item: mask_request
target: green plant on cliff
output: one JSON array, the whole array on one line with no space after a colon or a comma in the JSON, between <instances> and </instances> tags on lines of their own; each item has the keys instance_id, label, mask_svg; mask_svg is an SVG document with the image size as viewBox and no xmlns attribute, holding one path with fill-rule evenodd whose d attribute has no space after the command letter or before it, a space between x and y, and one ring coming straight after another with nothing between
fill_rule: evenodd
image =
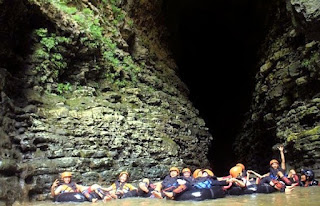
<instances>
[{"instance_id":1,"label":"green plant on cliff","mask_svg":"<svg viewBox=\"0 0 320 206\"><path fill-rule=\"evenodd\" d=\"M80 38L80 42L92 49L100 49L102 56L106 63L106 73L105 77L112 83L119 87L123 87L130 84L135 85L138 81L137 74L142 69L128 56L119 55L120 50L118 49L115 41L113 40L112 35L117 35L118 33L116 26L119 22L125 20L125 13L119 6L122 1L114 0L104 1L106 8L111 8L113 19L113 26L107 23L108 27L101 25L101 22L106 22L110 21L107 14L103 14L96 11L92 11L89 7L83 9L72 2L75 7L69 8L67 1L59 0L53 0L53 4L60 10L64 12L72 19L76 22L87 35L87 36ZM47 47L51 49L52 42ZM111 32L112 36L107 32ZM78 8L78 10L74 9Z\"/></svg>"},{"instance_id":2,"label":"green plant on cliff","mask_svg":"<svg viewBox=\"0 0 320 206\"><path fill-rule=\"evenodd\" d=\"M68 92L72 90L71 85L68 81L67 83L59 83L57 87L57 90L59 94L67 93Z\"/></svg>"},{"instance_id":3,"label":"green plant on cliff","mask_svg":"<svg viewBox=\"0 0 320 206\"><path fill-rule=\"evenodd\" d=\"M320 58L320 57L319 53L314 53L309 57L311 58L304 59L301 64L303 66L307 68L308 68L314 65L318 62L319 62Z\"/></svg>"},{"instance_id":4,"label":"green plant on cliff","mask_svg":"<svg viewBox=\"0 0 320 206\"><path fill-rule=\"evenodd\" d=\"M35 70L41 73L42 77L40 78L41 82L45 82L49 76L56 78L58 77L60 71L62 71L67 68L67 63L59 49L59 46L70 43L70 39L65 37L59 36L53 33L49 33L46 28L40 28L35 30L33 35L36 42L33 53L31 56L32 60L35 64Z\"/></svg>"}]
</instances>

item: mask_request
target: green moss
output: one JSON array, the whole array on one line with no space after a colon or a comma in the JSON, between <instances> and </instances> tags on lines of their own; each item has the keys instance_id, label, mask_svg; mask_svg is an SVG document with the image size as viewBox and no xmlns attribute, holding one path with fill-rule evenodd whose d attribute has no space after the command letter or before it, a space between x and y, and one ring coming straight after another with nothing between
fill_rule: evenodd
<instances>
[{"instance_id":1,"label":"green moss","mask_svg":"<svg viewBox=\"0 0 320 206\"><path fill-rule=\"evenodd\" d=\"M92 151L86 150L80 150L79 153L80 153L80 157L84 158L88 158L92 156L93 152L92 154Z\"/></svg>"},{"instance_id":2,"label":"green moss","mask_svg":"<svg viewBox=\"0 0 320 206\"><path fill-rule=\"evenodd\" d=\"M95 15L96 12L88 8L81 8L81 2L74 2L66 0L51 0L51 2L55 7L63 12L70 18L77 22L81 29L81 30L88 34L86 37L81 37L80 42L89 48L94 49L100 49L102 56L106 63L105 67L106 71L105 77L112 83L119 88L131 85L137 85L138 81L137 76L141 69L131 58L130 56L123 56L118 54L119 50L116 43L111 38L107 31L112 31L116 35L118 30L117 29L118 23L123 22L127 14L119 7L121 1L115 0L106 0L102 2L106 6L110 6L113 14L114 24L105 29L99 22L109 22L108 16L105 16L105 14ZM54 38L47 37L45 29L38 32L45 38L41 41L45 47L45 51L51 51L57 44ZM64 69L66 65L57 63L56 66ZM57 58L53 59L57 61Z\"/></svg>"},{"instance_id":3,"label":"green moss","mask_svg":"<svg viewBox=\"0 0 320 206\"><path fill-rule=\"evenodd\" d=\"M287 141L287 142L294 141L298 138L297 133L293 133L289 135L288 134Z\"/></svg>"},{"instance_id":4,"label":"green moss","mask_svg":"<svg viewBox=\"0 0 320 206\"><path fill-rule=\"evenodd\" d=\"M300 133L292 133L288 135L287 140L288 142L297 140L298 139L310 136L312 136L313 141L314 140L319 139L320 130L320 126L317 126L313 128L308 130L305 130Z\"/></svg>"},{"instance_id":5,"label":"green moss","mask_svg":"<svg viewBox=\"0 0 320 206\"><path fill-rule=\"evenodd\" d=\"M89 105L91 105L93 100L92 101L92 97L82 97L80 98L74 98L68 99L66 100L66 104L73 108L76 107L79 109L80 108L84 109Z\"/></svg>"},{"instance_id":6,"label":"green moss","mask_svg":"<svg viewBox=\"0 0 320 206\"><path fill-rule=\"evenodd\" d=\"M178 150L178 146L177 145L170 137L166 136L162 136L161 138L163 141L162 143L166 151L172 151L174 152Z\"/></svg>"},{"instance_id":7,"label":"green moss","mask_svg":"<svg viewBox=\"0 0 320 206\"><path fill-rule=\"evenodd\" d=\"M315 135L320 134L320 126L317 126L309 130L307 130L300 134L303 136L311 136Z\"/></svg>"}]
</instances>

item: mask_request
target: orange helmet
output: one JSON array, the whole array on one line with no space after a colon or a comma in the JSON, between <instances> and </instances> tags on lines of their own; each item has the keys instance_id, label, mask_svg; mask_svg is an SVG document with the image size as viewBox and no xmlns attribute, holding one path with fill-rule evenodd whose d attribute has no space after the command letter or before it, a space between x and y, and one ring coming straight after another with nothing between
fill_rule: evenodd
<instances>
[{"instance_id":1,"label":"orange helmet","mask_svg":"<svg viewBox=\"0 0 320 206\"><path fill-rule=\"evenodd\" d=\"M202 172L201 169L197 169L193 172L193 176L192 174L193 178L195 178L199 177Z\"/></svg>"},{"instance_id":2,"label":"orange helmet","mask_svg":"<svg viewBox=\"0 0 320 206\"><path fill-rule=\"evenodd\" d=\"M274 163L280 164L279 163L276 159L272 159L270 162L270 166Z\"/></svg>"},{"instance_id":3,"label":"orange helmet","mask_svg":"<svg viewBox=\"0 0 320 206\"><path fill-rule=\"evenodd\" d=\"M208 169L204 169L203 171L202 169L202 172L206 172L209 176L213 177L214 175L214 173L212 171Z\"/></svg>"},{"instance_id":4,"label":"orange helmet","mask_svg":"<svg viewBox=\"0 0 320 206\"><path fill-rule=\"evenodd\" d=\"M172 171L176 171L179 175L180 171L177 167L171 167L169 171L171 172Z\"/></svg>"},{"instance_id":5,"label":"orange helmet","mask_svg":"<svg viewBox=\"0 0 320 206\"><path fill-rule=\"evenodd\" d=\"M244 172L245 169L245 166L241 163L237 163L236 166L240 166Z\"/></svg>"},{"instance_id":6,"label":"orange helmet","mask_svg":"<svg viewBox=\"0 0 320 206\"><path fill-rule=\"evenodd\" d=\"M234 178L236 178L240 176L242 171L242 168L239 166L235 166L231 168L229 172L230 172L230 175Z\"/></svg>"},{"instance_id":7,"label":"orange helmet","mask_svg":"<svg viewBox=\"0 0 320 206\"><path fill-rule=\"evenodd\" d=\"M124 174L128 175L127 176L128 179L129 177L129 173L127 171L123 171L119 174L119 178Z\"/></svg>"},{"instance_id":8,"label":"orange helmet","mask_svg":"<svg viewBox=\"0 0 320 206\"><path fill-rule=\"evenodd\" d=\"M191 173L191 170L188 168L184 168L182 171L182 173L188 172Z\"/></svg>"},{"instance_id":9,"label":"orange helmet","mask_svg":"<svg viewBox=\"0 0 320 206\"><path fill-rule=\"evenodd\" d=\"M72 177L72 173L70 172L63 172L61 175L61 177L62 179L66 177Z\"/></svg>"}]
</instances>

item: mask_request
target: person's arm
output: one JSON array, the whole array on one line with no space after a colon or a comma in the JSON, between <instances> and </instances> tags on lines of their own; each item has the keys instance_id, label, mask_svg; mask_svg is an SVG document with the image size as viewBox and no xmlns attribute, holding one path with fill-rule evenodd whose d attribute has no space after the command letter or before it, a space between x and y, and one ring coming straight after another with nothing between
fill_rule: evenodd
<instances>
[{"instance_id":1,"label":"person's arm","mask_svg":"<svg viewBox=\"0 0 320 206\"><path fill-rule=\"evenodd\" d=\"M280 152L281 158L281 167L284 171L285 169L285 160L284 151L283 153L284 147L283 146L279 146L278 148Z\"/></svg>"},{"instance_id":2,"label":"person's arm","mask_svg":"<svg viewBox=\"0 0 320 206\"><path fill-rule=\"evenodd\" d=\"M232 178L232 182L236 183L237 185L241 187L241 188L246 187L246 184L241 180L235 179L237 178Z\"/></svg>"},{"instance_id":3,"label":"person's arm","mask_svg":"<svg viewBox=\"0 0 320 206\"><path fill-rule=\"evenodd\" d=\"M246 176L246 180L249 181L250 180L250 176L251 170L247 170Z\"/></svg>"},{"instance_id":4,"label":"person's arm","mask_svg":"<svg viewBox=\"0 0 320 206\"><path fill-rule=\"evenodd\" d=\"M105 191L109 191L113 190L113 185L110 186L106 188L105 187L101 187L101 189Z\"/></svg>"},{"instance_id":5,"label":"person's arm","mask_svg":"<svg viewBox=\"0 0 320 206\"><path fill-rule=\"evenodd\" d=\"M270 172L267 173L261 176L261 178L265 178L264 177L270 176Z\"/></svg>"},{"instance_id":6,"label":"person's arm","mask_svg":"<svg viewBox=\"0 0 320 206\"><path fill-rule=\"evenodd\" d=\"M252 170L248 170L247 173L247 175L251 173L252 174L253 174L259 178L263 178L261 177L263 176L258 173Z\"/></svg>"},{"instance_id":7,"label":"person's arm","mask_svg":"<svg viewBox=\"0 0 320 206\"><path fill-rule=\"evenodd\" d=\"M127 185L130 191L134 190L138 190L136 187L131 184L127 183Z\"/></svg>"},{"instance_id":8,"label":"person's arm","mask_svg":"<svg viewBox=\"0 0 320 206\"><path fill-rule=\"evenodd\" d=\"M57 178L53 183L51 187L51 193L52 197L57 196L55 195L59 194L60 190L58 193L55 192L57 185L58 187L59 181Z\"/></svg>"}]
</instances>

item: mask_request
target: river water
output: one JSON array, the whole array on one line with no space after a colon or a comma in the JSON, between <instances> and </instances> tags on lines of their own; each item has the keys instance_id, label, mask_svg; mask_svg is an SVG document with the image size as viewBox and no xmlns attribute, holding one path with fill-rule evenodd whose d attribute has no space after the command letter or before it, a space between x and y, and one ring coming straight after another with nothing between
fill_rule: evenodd
<instances>
[{"instance_id":1,"label":"river water","mask_svg":"<svg viewBox=\"0 0 320 206\"><path fill-rule=\"evenodd\" d=\"M185 201L181 202L169 200L159 199L143 198L132 198L128 199L112 200L106 203L99 201L96 203L91 203L87 202L81 203L54 203L50 201L46 201L25 203L15 203L13 206L69 206L81 205L82 206L100 206L104 205L115 206L165 206L186 206L184 205L193 206L213 206L211 205L220 206L245 206L243 205L252 206L267 206L271 205L292 206L320 206L320 187L314 186L306 188L296 187L291 193L287 194L278 192L269 194L257 194L237 196L228 196L223 198L203 201L199 202L191 201Z\"/></svg>"}]
</instances>

